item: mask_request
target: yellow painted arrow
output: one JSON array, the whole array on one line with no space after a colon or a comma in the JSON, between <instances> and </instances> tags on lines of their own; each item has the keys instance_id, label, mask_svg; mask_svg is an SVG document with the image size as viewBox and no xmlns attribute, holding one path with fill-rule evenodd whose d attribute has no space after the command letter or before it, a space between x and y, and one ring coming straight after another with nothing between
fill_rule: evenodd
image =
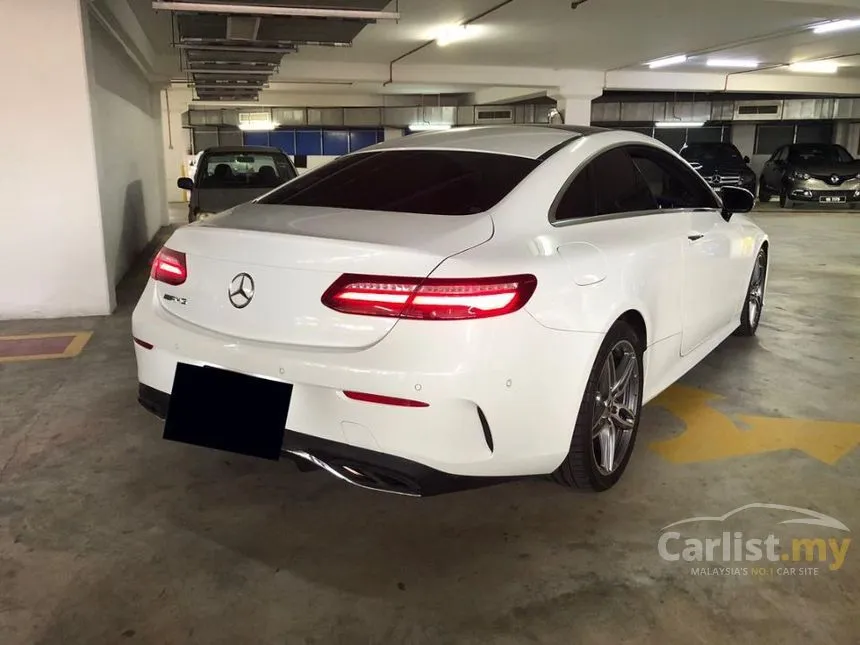
<instances>
[{"instance_id":1,"label":"yellow painted arrow","mask_svg":"<svg viewBox=\"0 0 860 645\"><path fill-rule=\"evenodd\" d=\"M821 461L831 465L860 445L860 423L850 423L771 417L740 415L736 418L747 426L748 430L739 428L730 417L711 407L707 402L725 398L700 389L676 385L662 393L652 404L665 408L686 423L686 431L671 439L653 442L648 447L673 463L691 463L784 450L800 450Z\"/></svg>"}]
</instances>

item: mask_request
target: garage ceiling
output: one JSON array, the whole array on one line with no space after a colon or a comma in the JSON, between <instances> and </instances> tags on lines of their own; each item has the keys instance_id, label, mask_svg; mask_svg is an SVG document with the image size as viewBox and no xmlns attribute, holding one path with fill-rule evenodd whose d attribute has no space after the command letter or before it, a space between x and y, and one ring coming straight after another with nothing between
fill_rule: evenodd
<instances>
[{"instance_id":1,"label":"garage ceiling","mask_svg":"<svg viewBox=\"0 0 860 645\"><path fill-rule=\"evenodd\" d=\"M796 61L837 58L843 67L838 76L860 76L860 30L823 35L813 34L809 26L825 21L860 18L860 0L606 0L588 0L572 11L570 0L415 0L388 2L384 0L254 0L257 5L400 11L401 20L370 23L363 21L274 17L254 18L207 14L178 14L174 35L185 48L191 82L212 85L241 85L233 73L214 78L213 69L196 75L195 63L215 59L187 46L197 44L283 48L279 67L273 55L261 56L255 71L273 70L272 81L314 82L307 74L291 76L291 68L310 62L386 64L434 39L441 27L458 24L485 14L473 23L477 37L445 47L432 43L408 55L400 64L435 65L473 65L607 70L629 69L646 71L645 62L670 55L689 54L689 62L667 69L673 72L704 72L707 56L758 59L763 69ZM170 40L148 15L150 38L168 45ZM254 73L241 80L247 85L268 81L270 75ZM348 47L293 44L309 42L353 44ZM224 57L219 64L242 62L252 63L250 56L239 59ZM233 0L210 0L222 4Z\"/></svg>"}]
</instances>

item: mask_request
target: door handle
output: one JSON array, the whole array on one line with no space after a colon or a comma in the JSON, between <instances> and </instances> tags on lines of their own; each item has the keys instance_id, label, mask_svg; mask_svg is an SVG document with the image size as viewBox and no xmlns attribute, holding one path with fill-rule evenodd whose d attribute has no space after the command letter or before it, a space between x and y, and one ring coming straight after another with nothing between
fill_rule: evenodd
<instances>
[{"instance_id":1,"label":"door handle","mask_svg":"<svg viewBox=\"0 0 860 645\"><path fill-rule=\"evenodd\" d=\"M703 238L705 236L702 234L692 234L688 235L688 241L694 242L699 240Z\"/></svg>"}]
</instances>

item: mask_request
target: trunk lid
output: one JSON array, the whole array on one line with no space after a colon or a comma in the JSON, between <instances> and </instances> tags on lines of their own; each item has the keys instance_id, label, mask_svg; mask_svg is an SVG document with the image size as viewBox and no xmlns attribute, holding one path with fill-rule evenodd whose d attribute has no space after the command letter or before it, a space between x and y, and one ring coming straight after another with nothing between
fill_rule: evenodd
<instances>
[{"instance_id":1,"label":"trunk lid","mask_svg":"<svg viewBox=\"0 0 860 645\"><path fill-rule=\"evenodd\" d=\"M320 299L327 288L343 273L426 277L446 258L490 240L494 228L489 215L447 216L272 205L248 204L207 220L178 229L165 246L185 253L189 277L179 286L156 283L160 304L177 317L215 332L257 341L323 348L364 348L377 342L389 332L398 319L341 314L323 305ZM244 293L230 299L231 285L234 292L244 286ZM248 280L236 280L243 273L254 283L251 295Z\"/></svg>"}]
</instances>

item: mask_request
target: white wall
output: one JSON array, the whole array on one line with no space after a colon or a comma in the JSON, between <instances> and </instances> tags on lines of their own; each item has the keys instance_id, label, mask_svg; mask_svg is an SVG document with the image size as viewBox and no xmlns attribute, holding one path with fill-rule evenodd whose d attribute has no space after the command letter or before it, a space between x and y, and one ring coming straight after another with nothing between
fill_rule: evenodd
<instances>
[{"instance_id":1,"label":"white wall","mask_svg":"<svg viewBox=\"0 0 860 645\"><path fill-rule=\"evenodd\" d=\"M139 252L168 220L166 199L161 124L161 108L158 92L109 32L95 19L89 18L87 43L93 123L107 271L112 288L120 281Z\"/></svg>"},{"instance_id":2,"label":"white wall","mask_svg":"<svg viewBox=\"0 0 860 645\"><path fill-rule=\"evenodd\" d=\"M0 103L0 120L4 125L4 153L0 165L0 276L0 318L52 317L109 313L111 305L106 271L90 101L84 47L82 8L79 0L53 0L49 2L20 2L16 0L0 0L0 56L4 60L3 85L6 90ZM26 97L26 108L14 97Z\"/></svg>"}]
</instances>

